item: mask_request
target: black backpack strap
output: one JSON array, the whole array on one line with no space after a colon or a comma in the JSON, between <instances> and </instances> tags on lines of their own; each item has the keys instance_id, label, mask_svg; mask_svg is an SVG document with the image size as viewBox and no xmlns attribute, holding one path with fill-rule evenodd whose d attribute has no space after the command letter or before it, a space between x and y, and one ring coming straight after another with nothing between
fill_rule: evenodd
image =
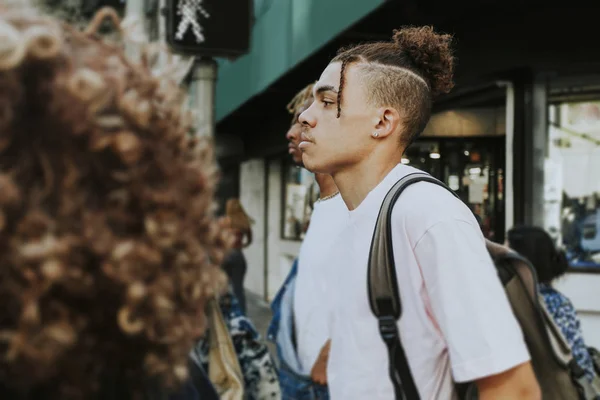
<instances>
[{"instance_id":1,"label":"black backpack strap","mask_svg":"<svg viewBox=\"0 0 600 400\"><path fill-rule=\"evenodd\" d=\"M383 201L376 223L370 250L368 268L368 292L371 310L378 320L380 334L388 350L389 366L389 373L394 388L396 400L419 400L420 398L412 376L397 327L397 322L401 316L402 311L399 290L397 285L395 264L392 245L391 216L393 207L401 193L409 186L415 183L424 181L436 184L446 189L458 198L456 194L444 184L426 173L417 172L408 175L398 181L389 191Z\"/></svg>"}]
</instances>

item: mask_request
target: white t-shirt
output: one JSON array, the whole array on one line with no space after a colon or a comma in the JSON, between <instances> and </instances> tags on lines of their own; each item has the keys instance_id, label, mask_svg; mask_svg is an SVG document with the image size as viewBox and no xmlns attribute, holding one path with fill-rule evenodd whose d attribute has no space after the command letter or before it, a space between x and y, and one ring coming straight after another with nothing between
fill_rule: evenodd
<instances>
[{"instance_id":1,"label":"white t-shirt","mask_svg":"<svg viewBox=\"0 0 600 400\"><path fill-rule=\"evenodd\" d=\"M444 189L430 183L422 182L407 188L399 198L392 213L393 249L403 314L398 325L401 338L415 382L422 399L446 400L456 398L452 381L465 382L503 372L529 360L529 356L521 330L512 312L490 257L485 248L483 235L473 215L467 207ZM398 164L349 216L349 226L332 247L330 262L338 264L343 273L335 273L330 276L333 303L330 324L332 343L328 367L329 390L333 400L370 399L393 400L394 394L388 371L388 354L378 330L378 323L369 306L367 291L367 261L375 223L383 199L395 182L416 169Z\"/></svg>"},{"instance_id":2,"label":"white t-shirt","mask_svg":"<svg viewBox=\"0 0 600 400\"><path fill-rule=\"evenodd\" d=\"M348 218L348 209L339 194L332 198L315 203L308 230L300 250L298 262L299 262L294 292L294 313L296 333L297 352L303 371L308 374L311 370L324 344L329 338L328 324L327 324L329 297L330 290L326 286L327 271L332 265L327 262L327 254L332 243L347 224Z\"/></svg>"}]
</instances>

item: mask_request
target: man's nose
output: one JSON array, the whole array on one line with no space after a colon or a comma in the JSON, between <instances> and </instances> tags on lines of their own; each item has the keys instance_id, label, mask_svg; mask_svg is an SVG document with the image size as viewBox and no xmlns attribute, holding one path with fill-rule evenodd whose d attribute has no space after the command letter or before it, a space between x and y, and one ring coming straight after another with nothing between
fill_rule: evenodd
<instances>
[{"instance_id":1,"label":"man's nose","mask_svg":"<svg viewBox=\"0 0 600 400\"><path fill-rule=\"evenodd\" d=\"M299 115L298 120L299 123L304 127L310 127L314 125L309 122L309 118L308 109L307 109Z\"/></svg>"},{"instance_id":2,"label":"man's nose","mask_svg":"<svg viewBox=\"0 0 600 400\"><path fill-rule=\"evenodd\" d=\"M288 131L286 135L286 139L289 140L296 140L298 137L299 130L297 126L298 122L296 122Z\"/></svg>"}]
</instances>

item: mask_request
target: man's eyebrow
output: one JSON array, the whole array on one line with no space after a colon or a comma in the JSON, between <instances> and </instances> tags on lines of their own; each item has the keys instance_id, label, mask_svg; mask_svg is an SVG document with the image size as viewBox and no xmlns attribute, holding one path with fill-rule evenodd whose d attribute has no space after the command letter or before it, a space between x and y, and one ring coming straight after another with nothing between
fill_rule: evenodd
<instances>
[{"instance_id":1,"label":"man's eyebrow","mask_svg":"<svg viewBox=\"0 0 600 400\"><path fill-rule=\"evenodd\" d=\"M334 86L328 85L321 85L323 86L316 87L314 91L315 92L315 96L324 92L330 91L336 94L338 93Z\"/></svg>"}]
</instances>

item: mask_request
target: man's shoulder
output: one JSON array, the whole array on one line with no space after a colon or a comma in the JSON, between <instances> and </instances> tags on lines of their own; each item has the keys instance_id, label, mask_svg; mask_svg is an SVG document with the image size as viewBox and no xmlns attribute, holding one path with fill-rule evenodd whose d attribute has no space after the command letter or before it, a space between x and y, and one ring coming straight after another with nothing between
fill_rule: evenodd
<instances>
[{"instance_id":1,"label":"man's shoulder","mask_svg":"<svg viewBox=\"0 0 600 400\"><path fill-rule=\"evenodd\" d=\"M464 202L459 199L452 193L448 190L438 185L427 182L418 182L406 188L398 199L394 208L394 214L420 217L433 215L434 216L445 217L449 216L456 217L472 217L472 213Z\"/></svg>"},{"instance_id":2,"label":"man's shoulder","mask_svg":"<svg viewBox=\"0 0 600 400\"><path fill-rule=\"evenodd\" d=\"M397 226L399 225L403 226L409 235L421 236L432 227L444 222L450 222L461 221L472 225L478 229L478 224L472 212L467 205L446 189L437 185L427 182L418 182L405 189L401 196L397 200L392 213L392 223Z\"/></svg>"}]
</instances>

